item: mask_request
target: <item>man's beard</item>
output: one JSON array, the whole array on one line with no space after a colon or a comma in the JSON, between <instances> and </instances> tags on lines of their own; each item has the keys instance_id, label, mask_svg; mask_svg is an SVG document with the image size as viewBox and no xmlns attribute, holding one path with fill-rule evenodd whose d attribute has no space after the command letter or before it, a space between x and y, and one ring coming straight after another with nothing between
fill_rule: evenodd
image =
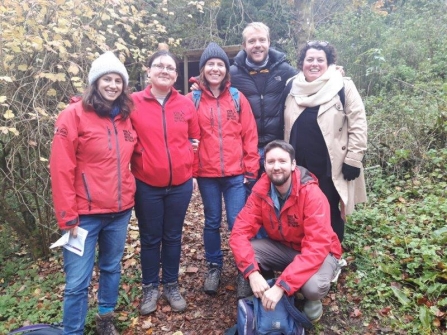
<instances>
[{"instance_id":1,"label":"man's beard","mask_svg":"<svg viewBox=\"0 0 447 335\"><path fill-rule=\"evenodd\" d=\"M282 175L280 178L274 179L272 175L271 182L276 186L281 186L285 184L288 180L290 176L291 175L285 176L287 175Z\"/></svg>"}]
</instances>

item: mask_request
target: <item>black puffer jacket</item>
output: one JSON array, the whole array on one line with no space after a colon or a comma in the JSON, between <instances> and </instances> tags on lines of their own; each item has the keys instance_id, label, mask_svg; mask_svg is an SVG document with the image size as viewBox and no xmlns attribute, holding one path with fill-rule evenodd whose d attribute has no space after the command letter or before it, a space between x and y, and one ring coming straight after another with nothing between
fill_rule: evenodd
<instances>
[{"instance_id":1,"label":"black puffer jacket","mask_svg":"<svg viewBox=\"0 0 447 335\"><path fill-rule=\"evenodd\" d=\"M259 92L257 87L245 63L246 53L243 49L238 53L234 59L234 64L230 67L231 81L232 85L242 92L246 96L250 103L256 122L258 133L258 146L262 147L271 141L277 139L283 139L284 135L283 106L284 104L282 95L287 80L299 72L286 62L285 54L271 48L269 50L269 74L263 92Z\"/></svg>"}]
</instances>

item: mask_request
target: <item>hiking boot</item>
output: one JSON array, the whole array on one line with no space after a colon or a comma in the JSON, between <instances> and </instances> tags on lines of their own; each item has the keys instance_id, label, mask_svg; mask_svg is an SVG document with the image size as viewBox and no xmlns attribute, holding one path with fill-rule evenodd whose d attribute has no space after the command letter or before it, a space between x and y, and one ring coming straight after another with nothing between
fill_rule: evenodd
<instances>
[{"instance_id":1,"label":"hiking boot","mask_svg":"<svg viewBox=\"0 0 447 335\"><path fill-rule=\"evenodd\" d=\"M315 301L310 300L306 300L304 304L304 308L303 310L306 315L311 322L314 323L318 322L321 318L323 313L323 309L322 302L319 300L313 300Z\"/></svg>"},{"instance_id":2,"label":"hiking boot","mask_svg":"<svg viewBox=\"0 0 447 335\"><path fill-rule=\"evenodd\" d=\"M96 330L99 335L119 335L119 334L115 327L113 323L114 317L114 312L110 312L102 315L96 314L95 321L96 319Z\"/></svg>"},{"instance_id":3,"label":"hiking boot","mask_svg":"<svg viewBox=\"0 0 447 335\"><path fill-rule=\"evenodd\" d=\"M185 310L186 308L186 302L180 293L179 288L178 282L172 282L174 283L170 283L164 284L163 296L169 303L173 311L177 312L181 312Z\"/></svg>"},{"instance_id":4,"label":"hiking boot","mask_svg":"<svg viewBox=\"0 0 447 335\"><path fill-rule=\"evenodd\" d=\"M242 274L239 271L236 279L237 287L237 299L239 299L247 297L251 295L253 295L252 289L251 289L249 281L245 279L244 278Z\"/></svg>"},{"instance_id":5,"label":"hiking boot","mask_svg":"<svg viewBox=\"0 0 447 335\"><path fill-rule=\"evenodd\" d=\"M208 295L213 295L217 294L218 288L220 281L221 273L221 269L218 264L212 263L210 263L208 273L206 279L205 278L204 289L205 293L210 294Z\"/></svg>"},{"instance_id":6,"label":"hiking boot","mask_svg":"<svg viewBox=\"0 0 447 335\"><path fill-rule=\"evenodd\" d=\"M153 284L149 284L147 285L143 285L142 287L143 293L143 297L141 303L140 310L140 314L142 315L146 315L153 312L157 309L157 303L158 299L160 296L160 294L157 287Z\"/></svg>"}]
</instances>

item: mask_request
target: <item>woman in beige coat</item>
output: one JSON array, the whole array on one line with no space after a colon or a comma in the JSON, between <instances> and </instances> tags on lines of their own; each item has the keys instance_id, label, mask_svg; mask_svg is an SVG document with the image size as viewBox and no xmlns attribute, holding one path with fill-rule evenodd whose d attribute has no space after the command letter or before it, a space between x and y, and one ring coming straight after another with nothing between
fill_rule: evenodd
<instances>
[{"instance_id":1,"label":"woman in beige coat","mask_svg":"<svg viewBox=\"0 0 447 335\"><path fill-rule=\"evenodd\" d=\"M366 201L366 190L362 162L367 146L367 125L364 104L354 84L350 78L344 78L341 72L335 69L336 53L334 47L327 42L313 41L307 43L300 52L299 61L300 73L292 78L288 86L289 91L285 103L285 139L291 143L295 150L297 164L305 167L317 176L320 187L327 197L331 208L331 220L332 226L340 241L343 242L346 215L352 213L355 204Z\"/></svg>"}]
</instances>

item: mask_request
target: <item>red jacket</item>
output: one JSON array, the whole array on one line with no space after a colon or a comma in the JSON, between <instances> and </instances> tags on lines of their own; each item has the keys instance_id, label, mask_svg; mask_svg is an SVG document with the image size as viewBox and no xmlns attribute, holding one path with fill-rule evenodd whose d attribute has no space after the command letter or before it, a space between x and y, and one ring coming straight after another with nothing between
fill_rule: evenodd
<instances>
[{"instance_id":1,"label":"red jacket","mask_svg":"<svg viewBox=\"0 0 447 335\"><path fill-rule=\"evenodd\" d=\"M135 108L131 115L131 119L138 136L138 142L131 163L131 170L136 178L149 185L156 187L163 187L180 185L190 179L193 173L194 155L190 139L200 139L200 130L194 105L190 99L178 93L174 88L171 92L162 106L150 92L150 85L145 90L132 94Z\"/></svg>"},{"instance_id":2,"label":"red jacket","mask_svg":"<svg viewBox=\"0 0 447 335\"><path fill-rule=\"evenodd\" d=\"M251 273L259 269L250 241L256 234L262 225L265 229L269 238L280 242L300 252L284 270L275 283L286 291L289 296L301 288L318 270L330 252L337 258L341 257L341 246L331 226L329 205L327 199L320 189L316 179L308 170L298 166L292 174L292 190L281 211L279 219L276 214L273 202L270 196L271 188L271 182L266 174L256 183L246 204L236 219L229 241L238 269L247 277Z\"/></svg>"},{"instance_id":3,"label":"red jacket","mask_svg":"<svg viewBox=\"0 0 447 335\"><path fill-rule=\"evenodd\" d=\"M217 98L205 87L201 85L202 92L198 112L198 116L201 133L201 139L198 152L199 160L199 164L198 171L196 176L203 177L222 177L239 175L243 174L245 177L255 179L257 176L259 167L258 140L256 124L248 101L243 94L239 91L240 101L240 113L236 109L233 100L229 91L230 84L228 83L226 88ZM187 95L192 100L192 92ZM199 84L193 77L190 81L194 81Z\"/></svg>"},{"instance_id":4,"label":"red jacket","mask_svg":"<svg viewBox=\"0 0 447 335\"><path fill-rule=\"evenodd\" d=\"M57 120L52 146L50 161L50 167L53 198L57 221L61 229L69 229L78 224L78 216L84 214L113 213L123 211L134 206L135 181L129 169L129 165L136 141L136 134L132 127L130 119L124 120L118 115L113 121L108 117L99 117L95 112L86 112L82 107L82 102L78 101L62 111Z\"/></svg>"}]
</instances>

